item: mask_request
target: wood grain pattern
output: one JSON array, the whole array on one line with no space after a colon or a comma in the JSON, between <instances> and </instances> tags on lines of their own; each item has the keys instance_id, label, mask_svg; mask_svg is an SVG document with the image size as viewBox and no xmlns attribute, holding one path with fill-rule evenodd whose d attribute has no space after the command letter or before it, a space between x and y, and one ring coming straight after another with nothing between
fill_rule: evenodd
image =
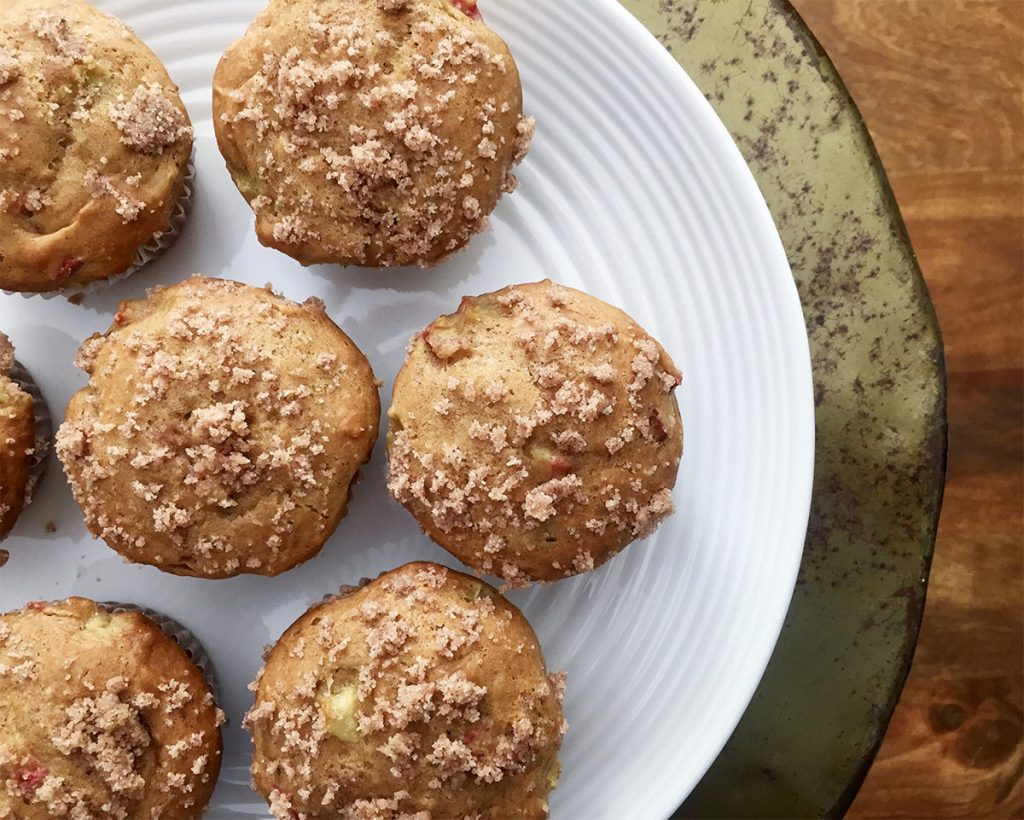
<instances>
[{"instance_id":1,"label":"wood grain pattern","mask_svg":"<svg viewBox=\"0 0 1024 820\"><path fill-rule=\"evenodd\" d=\"M1024 428L1024 2L1019 0L793 0L796 7L836 63L872 133L900 205L943 328L949 375L949 473L923 626L914 666L879 755L851 811L851 817L1024 817Z\"/></svg>"}]
</instances>

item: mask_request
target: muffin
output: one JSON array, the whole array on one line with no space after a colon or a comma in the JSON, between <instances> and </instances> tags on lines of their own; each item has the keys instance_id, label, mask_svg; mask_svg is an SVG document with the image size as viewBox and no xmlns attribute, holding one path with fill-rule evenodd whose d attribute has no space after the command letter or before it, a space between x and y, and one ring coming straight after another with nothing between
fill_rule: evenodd
<instances>
[{"instance_id":1,"label":"muffin","mask_svg":"<svg viewBox=\"0 0 1024 820\"><path fill-rule=\"evenodd\" d=\"M493 820L547 817L547 796L559 777L557 755L565 729L561 703L565 675L547 673L537 638L522 614L491 587L470 577L431 563L412 563L382 575L378 579L310 609L289 628L269 652L255 685L255 702L245 721L254 738L253 788L267 799L277 818L470 817Z\"/></svg>"},{"instance_id":2,"label":"muffin","mask_svg":"<svg viewBox=\"0 0 1024 820\"><path fill-rule=\"evenodd\" d=\"M436 320L412 340L406 361L395 382L388 440L390 491L409 509L432 539L477 571L500 576L512 586L557 579L595 569L635 539L646 537L673 509L672 494L682 450L682 426L674 391L682 377L663 348L622 311L579 291L543 281L463 300L457 312Z\"/></svg>"},{"instance_id":3,"label":"muffin","mask_svg":"<svg viewBox=\"0 0 1024 820\"><path fill-rule=\"evenodd\" d=\"M328 316L318 299L296 304L267 290L230 281L194 277L170 288L153 290L146 300L123 302L109 331L84 342L76 364L90 374L89 384L72 398L57 437L57 449L90 530L132 562L151 564L174 574L219 578L243 573L276 575L316 555L347 511L351 483L370 454L377 435L380 408L376 380L364 355Z\"/></svg>"},{"instance_id":4,"label":"muffin","mask_svg":"<svg viewBox=\"0 0 1024 820\"><path fill-rule=\"evenodd\" d=\"M25 609L0 616L0 817L27 820L61 817L98 820L110 818L180 820L199 818L215 786L221 762L220 712L202 674L181 648L147 617L137 612L114 613L85 598L71 598L63 602L29 604Z\"/></svg>"},{"instance_id":5,"label":"muffin","mask_svg":"<svg viewBox=\"0 0 1024 820\"><path fill-rule=\"evenodd\" d=\"M0 15L0 288L27 293L74 288L124 272L135 262L141 248L168 229L170 217L184 191L183 181L192 146L192 128L176 87L157 58L125 25L81 0L5 0Z\"/></svg>"},{"instance_id":6,"label":"muffin","mask_svg":"<svg viewBox=\"0 0 1024 820\"><path fill-rule=\"evenodd\" d=\"M218 690L212 662L204 648L186 627L175 620L153 609L133 604L114 601L104 601L97 604L101 608L114 615L129 612L137 612L144 616L161 630L163 634L171 639L183 650L190 661L199 669L215 698Z\"/></svg>"},{"instance_id":7,"label":"muffin","mask_svg":"<svg viewBox=\"0 0 1024 820\"><path fill-rule=\"evenodd\" d=\"M213 79L213 109L217 140L232 177L255 213L258 239L306 264L331 263L377 267L409 265L430 266L460 248L484 227L501 194L517 187L510 168L526 155L534 124L522 115L522 92L517 67L505 43L474 14L475 4L445 0L272 0L240 40L226 50Z\"/></svg>"},{"instance_id":8,"label":"muffin","mask_svg":"<svg viewBox=\"0 0 1024 820\"><path fill-rule=\"evenodd\" d=\"M32 395L36 390L24 372L15 362L13 346L7 336L0 332L0 540L10 532L24 508L31 500L34 487L41 475L44 464L47 445L46 437L49 418L41 398Z\"/></svg>"}]
</instances>

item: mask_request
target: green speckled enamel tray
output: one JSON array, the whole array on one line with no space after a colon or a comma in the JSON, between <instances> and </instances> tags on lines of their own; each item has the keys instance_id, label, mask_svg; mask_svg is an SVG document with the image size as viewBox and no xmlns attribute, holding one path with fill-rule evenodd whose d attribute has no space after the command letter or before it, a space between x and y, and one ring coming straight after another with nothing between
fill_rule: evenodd
<instances>
[{"instance_id":1,"label":"green speckled enamel tray","mask_svg":"<svg viewBox=\"0 0 1024 820\"><path fill-rule=\"evenodd\" d=\"M679 817L840 816L852 801L879 746L908 672L920 623L943 486L946 445L945 378L942 346L933 308L885 174L858 111L831 62L787 0L621 0L675 56L712 103L748 161L776 221L801 295L814 364L817 438L814 499L800 578L777 649L750 707L718 760L678 812Z\"/></svg>"}]
</instances>

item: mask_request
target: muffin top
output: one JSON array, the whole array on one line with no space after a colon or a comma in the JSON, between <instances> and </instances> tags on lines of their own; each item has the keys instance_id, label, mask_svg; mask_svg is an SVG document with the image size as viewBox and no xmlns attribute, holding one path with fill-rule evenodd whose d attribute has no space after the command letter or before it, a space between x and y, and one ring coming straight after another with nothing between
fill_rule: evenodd
<instances>
[{"instance_id":1,"label":"muffin top","mask_svg":"<svg viewBox=\"0 0 1024 820\"><path fill-rule=\"evenodd\" d=\"M270 651L255 685L255 704L245 720L254 737L253 787L267 798L276 817L371 818L422 817L546 817L546 797L558 777L557 753L565 728L561 706L565 675L548 675L535 634L521 613L491 587L473 578L430 563L412 563L387 573L360 588L313 607L293 624Z\"/></svg>"},{"instance_id":2,"label":"muffin top","mask_svg":"<svg viewBox=\"0 0 1024 820\"><path fill-rule=\"evenodd\" d=\"M316 554L346 512L350 482L367 459L377 436L379 405L376 383L367 359L328 316L318 299L297 305L267 290L230 281L195 277L174 286L153 291L146 300L123 302L110 330L83 343L76 363L92 376L88 385L71 399L56 446L90 530L131 561L153 564L175 574L221 578L245 572L274 576Z\"/></svg>"},{"instance_id":3,"label":"muffin top","mask_svg":"<svg viewBox=\"0 0 1024 820\"><path fill-rule=\"evenodd\" d=\"M586 294L545 280L463 300L457 313L439 318L413 339L395 384L389 431L390 489L436 541L474 569L503 577L510 585L553 580L596 568L635 538L645 538L673 508L671 495L682 450L682 428L674 391L682 378L665 351L624 312Z\"/></svg>"},{"instance_id":4,"label":"muffin top","mask_svg":"<svg viewBox=\"0 0 1024 820\"><path fill-rule=\"evenodd\" d=\"M112 613L86 598L71 598L56 604L32 604L20 611L0 615L0 816L31 820L60 817L96 820L111 818L198 818L214 787L220 767L222 716L202 675L180 647L145 616L136 612Z\"/></svg>"},{"instance_id":5,"label":"muffin top","mask_svg":"<svg viewBox=\"0 0 1024 820\"><path fill-rule=\"evenodd\" d=\"M272 0L241 39L227 50L214 76L214 119L219 145L236 184L255 212L258 239L306 263L327 262L373 266L430 265L461 247L484 226L501 193L516 187L509 169L525 155L534 124L522 116L522 93L517 67L504 42L489 28L446 0Z\"/></svg>"},{"instance_id":6,"label":"muffin top","mask_svg":"<svg viewBox=\"0 0 1024 820\"><path fill-rule=\"evenodd\" d=\"M176 88L158 59L125 25L81 0L5 0L0 15L0 288L22 291L49 291L82 284L124 271L133 261L139 248L157 233L166 230L192 146L192 129Z\"/></svg>"},{"instance_id":7,"label":"muffin top","mask_svg":"<svg viewBox=\"0 0 1024 820\"><path fill-rule=\"evenodd\" d=\"M27 501L31 461L36 448L33 398L10 377L10 373L15 364L14 349L8 337L0 332L0 538L5 537L14 525Z\"/></svg>"}]
</instances>

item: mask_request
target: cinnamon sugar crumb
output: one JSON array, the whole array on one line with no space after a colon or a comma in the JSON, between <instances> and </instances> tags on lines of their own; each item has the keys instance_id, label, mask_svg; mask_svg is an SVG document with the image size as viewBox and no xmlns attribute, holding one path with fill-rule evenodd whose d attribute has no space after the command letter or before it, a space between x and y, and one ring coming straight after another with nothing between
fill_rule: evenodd
<instances>
[{"instance_id":1,"label":"cinnamon sugar crumb","mask_svg":"<svg viewBox=\"0 0 1024 820\"><path fill-rule=\"evenodd\" d=\"M615 369L610 362L604 362L591 369L590 374L596 381L607 384L614 382L617 376Z\"/></svg>"},{"instance_id":2,"label":"cinnamon sugar crumb","mask_svg":"<svg viewBox=\"0 0 1024 820\"><path fill-rule=\"evenodd\" d=\"M168 96L160 84L154 82L147 85L139 85L127 102L121 96L118 103L110 105L111 117L120 131L122 143L142 153L150 155L160 154L169 146L192 136L192 129L188 124L185 116Z\"/></svg>"},{"instance_id":3,"label":"cinnamon sugar crumb","mask_svg":"<svg viewBox=\"0 0 1024 820\"><path fill-rule=\"evenodd\" d=\"M86 697L74 702L65 709L66 722L59 726L51 741L58 751L67 756L81 755L106 784L111 791L118 806L123 807L126 801L140 799L145 788L145 781L138 769L144 752L151 744L151 739L136 708L120 699L118 695L124 688L124 680L115 678L107 682L105 690L94 697Z\"/></svg>"},{"instance_id":4,"label":"cinnamon sugar crumb","mask_svg":"<svg viewBox=\"0 0 1024 820\"><path fill-rule=\"evenodd\" d=\"M664 393L670 393L681 384L681 376L665 371L658 372L658 377L661 388Z\"/></svg>"},{"instance_id":5,"label":"cinnamon sugar crumb","mask_svg":"<svg viewBox=\"0 0 1024 820\"><path fill-rule=\"evenodd\" d=\"M532 117L521 116L517 126L517 135L515 143L515 152L513 160L513 164L517 164L523 161L529 151L533 139L536 131L536 120Z\"/></svg>"},{"instance_id":6,"label":"cinnamon sugar crumb","mask_svg":"<svg viewBox=\"0 0 1024 820\"><path fill-rule=\"evenodd\" d=\"M21 75L18 59L12 51L4 48L0 48L0 87L7 85L18 79Z\"/></svg>"},{"instance_id":7,"label":"cinnamon sugar crumb","mask_svg":"<svg viewBox=\"0 0 1024 820\"><path fill-rule=\"evenodd\" d=\"M109 196L115 200L115 212L122 217L123 222L127 224L137 219L145 208L145 203L130 196L115 185L112 178L101 174L91 167L86 170L83 181L85 189L94 199L98 199Z\"/></svg>"},{"instance_id":8,"label":"cinnamon sugar crumb","mask_svg":"<svg viewBox=\"0 0 1024 820\"><path fill-rule=\"evenodd\" d=\"M433 354L442 360L446 360L450 359L459 353L468 350L468 344L463 338L450 334L446 334L430 332L423 335L427 345Z\"/></svg>"},{"instance_id":9,"label":"cinnamon sugar crumb","mask_svg":"<svg viewBox=\"0 0 1024 820\"><path fill-rule=\"evenodd\" d=\"M582 482L577 475L569 475L558 479L553 479L532 489L527 493L523 507L523 511L528 517L544 522L556 514L556 503L565 498L579 498Z\"/></svg>"},{"instance_id":10,"label":"cinnamon sugar crumb","mask_svg":"<svg viewBox=\"0 0 1024 820\"><path fill-rule=\"evenodd\" d=\"M41 39L52 45L57 53L57 58L60 63L68 65L85 60L88 54L83 43L79 37L71 32L68 22L64 17L52 11L44 10L38 12L29 25L31 31Z\"/></svg>"},{"instance_id":11,"label":"cinnamon sugar crumb","mask_svg":"<svg viewBox=\"0 0 1024 820\"><path fill-rule=\"evenodd\" d=\"M15 353L13 345L7 336L0 332L0 374L4 375L8 374L14 365L15 361Z\"/></svg>"},{"instance_id":12,"label":"cinnamon sugar crumb","mask_svg":"<svg viewBox=\"0 0 1024 820\"><path fill-rule=\"evenodd\" d=\"M634 535L638 538L645 538L652 534L660 522L670 515L675 510L671 495L671 490L663 489L654 495L647 504L638 510L636 520L633 529Z\"/></svg>"},{"instance_id":13,"label":"cinnamon sugar crumb","mask_svg":"<svg viewBox=\"0 0 1024 820\"><path fill-rule=\"evenodd\" d=\"M587 449L587 443L585 437L577 430L571 429L552 434L551 438L558 447L565 452L572 454L577 454L583 452Z\"/></svg>"},{"instance_id":14,"label":"cinnamon sugar crumb","mask_svg":"<svg viewBox=\"0 0 1024 820\"><path fill-rule=\"evenodd\" d=\"M649 339L637 339L632 343L637 352L631 364L631 368L634 378L628 389L633 393L639 392L655 374L654 364L660 360L660 354L655 343Z\"/></svg>"},{"instance_id":15,"label":"cinnamon sugar crumb","mask_svg":"<svg viewBox=\"0 0 1024 820\"><path fill-rule=\"evenodd\" d=\"M609 453L613 455L623 448L625 443L620 436L611 436L605 442L605 446Z\"/></svg>"},{"instance_id":16,"label":"cinnamon sugar crumb","mask_svg":"<svg viewBox=\"0 0 1024 820\"><path fill-rule=\"evenodd\" d=\"M476 197L470 196L466 196L463 200L462 207L463 213L467 219L474 220L481 218L482 212L479 201Z\"/></svg>"},{"instance_id":17,"label":"cinnamon sugar crumb","mask_svg":"<svg viewBox=\"0 0 1024 820\"><path fill-rule=\"evenodd\" d=\"M23 194L21 200L22 207L30 213L35 214L52 204L52 199L44 193L41 189L35 188L29 188Z\"/></svg>"},{"instance_id":18,"label":"cinnamon sugar crumb","mask_svg":"<svg viewBox=\"0 0 1024 820\"><path fill-rule=\"evenodd\" d=\"M509 392L507 387L501 378L490 380L483 390L483 394L488 403L493 404L500 402L507 396Z\"/></svg>"}]
</instances>

